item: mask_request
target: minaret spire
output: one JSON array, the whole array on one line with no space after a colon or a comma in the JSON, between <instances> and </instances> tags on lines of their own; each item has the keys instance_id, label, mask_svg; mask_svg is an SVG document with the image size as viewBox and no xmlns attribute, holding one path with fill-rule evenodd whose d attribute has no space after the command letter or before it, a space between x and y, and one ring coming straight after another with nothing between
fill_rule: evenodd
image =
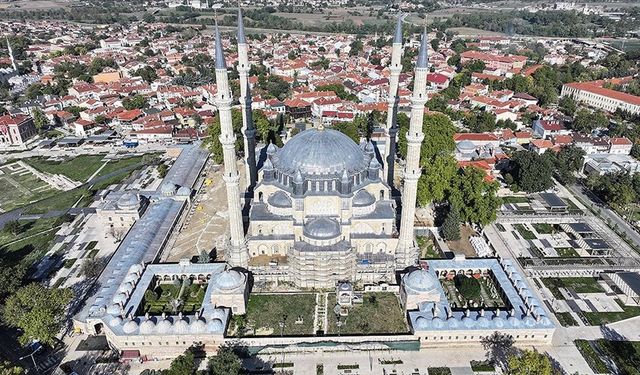
<instances>
[{"instance_id":1,"label":"minaret spire","mask_svg":"<svg viewBox=\"0 0 640 375\"><path fill-rule=\"evenodd\" d=\"M383 164L384 168L383 173L383 178L392 188L394 183L394 164L396 143L397 127L397 120L396 122L399 101L398 92L399 76L401 72L402 68L401 60L403 44L403 39L402 24L404 15L401 12L398 16L393 42L390 69L387 115L387 120L385 130L385 146L383 160Z\"/></svg>"},{"instance_id":2,"label":"minaret spire","mask_svg":"<svg viewBox=\"0 0 640 375\"><path fill-rule=\"evenodd\" d=\"M424 136L422 129L425 105L427 101L426 88L426 82L428 70L427 41L426 26L423 32L418 58L415 69L413 94L411 100L411 110L410 127L406 136L408 145L404 176L404 183L402 197L402 210L398 246L396 252L396 265L403 268L415 264L418 258L418 249L414 241L414 224L417 195L417 186L421 173L420 161L421 147Z\"/></svg>"},{"instance_id":3,"label":"minaret spire","mask_svg":"<svg viewBox=\"0 0 640 375\"><path fill-rule=\"evenodd\" d=\"M232 100L228 80L228 76L222 43L216 20L215 27L215 69L217 89L215 103L218 109L221 130L219 138L223 148L224 171L223 179L226 185L229 217L230 247L224 251L227 262L233 266L248 267L248 253L244 236L244 229L241 208L239 184L239 174L237 169L235 148L236 136L233 132L231 109Z\"/></svg>"},{"instance_id":4,"label":"minaret spire","mask_svg":"<svg viewBox=\"0 0 640 375\"><path fill-rule=\"evenodd\" d=\"M245 174L247 190L252 189L257 182L257 171L255 150L256 146L255 136L256 132L252 118L252 103L248 75L250 70L250 66L248 58L248 46L246 43L242 12L239 6L238 11L237 41L238 41L238 69L240 84L240 102L242 113L243 124L242 129L244 148L244 154L246 159L245 168Z\"/></svg>"},{"instance_id":5,"label":"minaret spire","mask_svg":"<svg viewBox=\"0 0 640 375\"><path fill-rule=\"evenodd\" d=\"M14 57L12 48L10 44L8 36L7 35L6 39L8 51L13 69L17 72L18 72L18 68Z\"/></svg>"}]
</instances>

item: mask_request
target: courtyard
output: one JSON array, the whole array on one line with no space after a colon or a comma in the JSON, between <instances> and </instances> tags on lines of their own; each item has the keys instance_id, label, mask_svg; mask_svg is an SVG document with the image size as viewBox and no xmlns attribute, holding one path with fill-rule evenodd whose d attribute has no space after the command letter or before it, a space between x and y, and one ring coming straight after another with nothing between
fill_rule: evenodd
<instances>
[{"instance_id":1,"label":"courtyard","mask_svg":"<svg viewBox=\"0 0 640 375\"><path fill-rule=\"evenodd\" d=\"M338 327L338 319L333 309L336 304L336 296L333 292L329 296L328 327L327 334L395 334L406 333L409 331L407 325L404 311L396 294L386 292L371 292L363 294L362 303L355 304L351 307L347 307L348 315L340 317L340 327Z\"/></svg>"},{"instance_id":2,"label":"courtyard","mask_svg":"<svg viewBox=\"0 0 640 375\"><path fill-rule=\"evenodd\" d=\"M314 328L314 319L316 304L316 295L308 293L292 293L290 294L252 294L248 300L246 315L235 315L230 323L227 333L231 336L299 336L312 335Z\"/></svg>"},{"instance_id":3,"label":"courtyard","mask_svg":"<svg viewBox=\"0 0 640 375\"><path fill-rule=\"evenodd\" d=\"M140 304L136 315L143 315L147 313L151 315L159 315L163 313L174 314L181 312L185 314L191 314L197 311L201 308L204 297L207 284L192 283L188 278L184 280L176 280L176 283L160 283L154 288L150 288L145 292L144 297Z\"/></svg>"},{"instance_id":4,"label":"courtyard","mask_svg":"<svg viewBox=\"0 0 640 375\"><path fill-rule=\"evenodd\" d=\"M501 296L498 285L493 281L492 277L485 275L475 275L469 276L458 274L457 276L440 280L444 291L453 308L492 308L509 309L510 307Z\"/></svg>"}]
</instances>

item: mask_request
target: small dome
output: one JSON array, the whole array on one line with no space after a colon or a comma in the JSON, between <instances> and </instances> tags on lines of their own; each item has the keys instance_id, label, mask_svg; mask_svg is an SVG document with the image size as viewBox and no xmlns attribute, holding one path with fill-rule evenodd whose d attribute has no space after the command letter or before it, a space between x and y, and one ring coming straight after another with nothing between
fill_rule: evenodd
<instances>
[{"instance_id":1,"label":"small dome","mask_svg":"<svg viewBox=\"0 0 640 375\"><path fill-rule=\"evenodd\" d=\"M113 300L114 304L125 304L128 298L126 294L124 293L118 293L117 295L113 297Z\"/></svg>"},{"instance_id":2,"label":"small dome","mask_svg":"<svg viewBox=\"0 0 640 375\"><path fill-rule=\"evenodd\" d=\"M108 314L115 315L119 315L121 312L121 306L115 303L108 306L106 311Z\"/></svg>"},{"instance_id":3,"label":"small dome","mask_svg":"<svg viewBox=\"0 0 640 375\"><path fill-rule=\"evenodd\" d=\"M160 321L157 325L156 332L164 334L169 333L172 331L172 325L171 321L165 318Z\"/></svg>"},{"instance_id":4,"label":"small dome","mask_svg":"<svg viewBox=\"0 0 640 375\"><path fill-rule=\"evenodd\" d=\"M552 326L553 324L551 320L546 316L542 316L540 320L538 322L539 325L544 326Z\"/></svg>"},{"instance_id":5,"label":"small dome","mask_svg":"<svg viewBox=\"0 0 640 375\"><path fill-rule=\"evenodd\" d=\"M176 186L172 183L168 182L164 182L166 183L163 183L160 189L161 189L161 194L164 196L172 196L174 195L176 190Z\"/></svg>"},{"instance_id":6,"label":"small dome","mask_svg":"<svg viewBox=\"0 0 640 375\"><path fill-rule=\"evenodd\" d=\"M280 190L275 192L268 197L267 202L272 206L282 208L288 208L292 207L292 202L288 195L284 192Z\"/></svg>"},{"instance_id":7,"label":"small dome","mask_svg":"<svg viewBox=\"0 0 640 375\"><path fill-rule=\"evenodd\" d=\"M335 220L324 217L312 219L305 224L303 229L304 235L310 238L321 240L330 239L335 238L341 234L341 228L339 223Z\"/></svg>"},{"instance_id":8,"label":"small dome","mask_svg":"<svg viewBox=\"0 0 640 375\"><path fill-rule=\"evenodd\" d=\"M269 158L267 158L263 164L263 165L262 169L265 170L269 171L273 170L273 164Z\"/></svg>"},{"instance_id":9,"label":"small dome","mask_svg":"<svg viewBox=\"0 0 640 375\"><path fill-rule=\"evenodd\" d=\"M133 210L138 208L140 204L139 198L136 194L129 192L124 194L117 200L116 205L118 209L125 210Z\"/></svg>"},{"instance_id":10,"label":"small dome","mask_svg":"<svg viewBox=\"0 0 640 375\"><path fill-rule=\"evenodd\" d=\"M435 291L439 285L439 282L435 276L431 274L427 271L423 269L419 269L413 271L408 274L403 278L403 282L406 287L412 290L420 292L428 292Z\"/></svg>"},{"instance_id":11,"label":"small dome","mask_svg":"<svg viewBox=\"0 0 640 375\"><path fill-rule=\"evenodd\" d=\"M429 325L429 323L428 319L422 316L418 316L415 321L416 323L416 329L427 329Z\"/></svg>"},{"instance_id":12,"label":"small dome","mask_svg":"<svg viewBox=\"0 0 640 375\"><path fill-rule=\"evenodd\" d=\"M135 320L129 320L124 324L123 328L123 332L127 334L131 334L135 332L138 328L138 325Z\"/></svg>"},{"instance_id":13,"label":"small dome","mask_svg":"<svg viewBox=\"0 0 640 375\"><path fill-rule=\"evenodd\" d=\"M181 186L177 191L176 195L182 197L190 197L192 193L192 190L189 188L185 186Z\"/></svg>"},{"instance_id":14,"label":"small dome","mask_svg":"<svg viewBox=\"0 0 640 375\"><path fill-rule=\"evenodd\" d=\"M369 206L375 203L375 197L368 192L368 191L364 189L360 189L354 196L352 202L353 206L360 207Z\"/></svg>"},{"instance_id":15,"label":"small dome","mask_svg":"<svg viewBox=\"0 0 640 375\"><path fill-rule=\"evenodd\" d=\"M460 142L456 145L456 149L461 153L465 154L466 153L471 153L475 151L476 147L476 145L472 142L468 140L465 140Z\"/></svg>"},{"instance_id":16,"label":"small dome","mask_svg":"<svg viewBox=\"0 0 640 375\"><path fill-rule=\"evenodd\" d=\"M434 328L443 328L445 324L443 320L439 317L438 318L437 316L432 319L432 324Z\"/></svg>"},{"instance_id":17,"label":"small dome","mask_svg":"<svg viewBox=\"0 0 640 375\"><path fill-rule=\"evenodd\" d=\"M121 325L123 321L121 317L119 316L115 316L109 321L109 325L113 327L115 327Z\"/></svg>"},{"instance_id":18,"label":"small dome","mask_svg":"<svg viewBox=\"0 0 640 375\"><path fill-rule=\"evenodd\" d=\"M369 165L369 169L379 169L380 167L381 166L376 157L373 157L370 162Z\"/></svg>"},{"instance_id":19,"label":"small dome","mask_svg":"<svg viewBox=\"0 0 640 375\"><path fill-rule=\"evenodd\" d=\"M490 324L489 320L485 317L483 316L479 316L476 321L478 326L482 328L487 328Z\"/></svg>"},{"instance_id":20,"label":"small dome","mask_svg":"<svg viewBox=\"0 0 640 375\"><path fill-rule=\"evenodd\" d=\"M134 273L141 274L144 269L144 267L140 264L134 264L129 268L128 273Z\"/></svg>"},{"instance_id":21,"label":"small dome","mask_svg":"<svg viewBox=\"0 0 640 375\"><path fill-rule=\"evenodd\" d=\"M531 315L529 315L524 318L524 323L527 327L531 327L535 326L537 322L536 321Z\"/></svg>"},{"instance_id":22,"label":"small dome","mask_svg":"<svg viewBox=\"0 0 640 375\"><path fill-rule=\"evenodd\" d=\"M374 146L371 141L368 141L365 145L364 149L366 153L367 152L374 152Z\"/></svg>"},{"instance_id":23,"label":"small dome","mask_svg":"<svg viewBox=\"0 0 640 375\"><path fill-rule=\"evenodd\" d=\"M186 320L182 319L179 319L174 323L173 328L173 333L178 334L184 334L189 333L189 324Z\"/></svg>"},{"instance_id":24,"label":"small dome","mask_svg":"<svg viewBox=\"0 0 640 375\"><path fill-rule=\"evenodd\" d=\"M521 324L520 320L513 316L512 316L507 319L509 325L512 327L516 328L521 326Z\"/></svg>"},{"instance_id":25,"label":"small dome","mask_svg":"<svg viewBox=\"0 0 640 375\"><path fill-rule=\"evenodd\" d=\"M215 286L219 289L228 290L234 289L240 287L244 282L245 276L239 272L234 270L226 270L213 276L213 282Z\"/></svg>"},{"instance_id":26,"label":"small dome","mask_svg":"<svg viewBox=\"0 0 640 375\"><path fill-rule=\"evenodd\" d=\"M150 319L147 319L140 324L140 333L143 334L149 334L154 332L156 325L154 321Z\"/></svg>"},{"instance_id":27,"label":"small dome","mask_svg":"<svg viewBox=\"0 0 640 375\"><path fill-rule=\"evenodd\" d=\"M130 282L125 282L121 284L118 290L119 292L126 293L130 293L133 291L134 287L132 283Z\"/></svg>"},{"instance_id":28,"label":"small dome","mask_svg":"<svg viewBox=\"0 0 640 375\"><path fill-rule=\"evenodd\" d=\"M190 326L191 333L202 333L206 332L207 326L205 322L201 319L194 319Z\"/></svg>"},{"instance_id":29,"label":"small dome","mask_svg":"<svg viewBox=\"0 0 640 375\"><path fill-rule=\"evenodd\" d=\"M499 316L497 316L492 319L492 321L493 323L496 328L503 328L505 325L505 319Z\"/></svg>"},{"instance_id":30,"label":"small dome","mask_svg":"<svg viewBox=\"0 0 640 375\"><path fill-rule=\"evenodd\" d=\"M268 155L272 155L276 153L278 149L276 145L272 143L269 143L269 144L266 151Z\"/></svg>"},{"instance_id":31,"label":"small dome","mask_svg":"<svg viewBox=\"0 0 640 375\"><path fill-rule=\"evenodd\" d=\"M224 331L224 325L221 319L217 318L214 318L209 321L207 325L209 330L212 331L216 332L220 332Z\"/></svg>"},{"instance_id":32,"label":"small dome","mask_svg":"<svg viewBox=\"0 0 640 375\"><path fill-rule=\"evenodd\" d=\"M475 320L470 317L466 316L464 318L463 316L462 323L463 325L468 328L471 328L475 326Z\"/></svg>"},{"instance_id":33,"label":"small dome","mask_svg":"<svg viewBox=\"0 0 640 375\"><path fill-rule=\"evenodd\" d=\"M450 329L455 329L459 327L459 322L455 317L451 317L447 319L447 323Z\"/></svg>"},{"instance_id":34,"label":"small dome","mask_svg":"<svg viewBox=\"0 0 640 375\"><path fill-rule=\"evenodd\" d=\"M124 282L129 282L134 283L139 279L139 275L135 273L130 273L124 278Z\"/></svg>"}]
</instances>

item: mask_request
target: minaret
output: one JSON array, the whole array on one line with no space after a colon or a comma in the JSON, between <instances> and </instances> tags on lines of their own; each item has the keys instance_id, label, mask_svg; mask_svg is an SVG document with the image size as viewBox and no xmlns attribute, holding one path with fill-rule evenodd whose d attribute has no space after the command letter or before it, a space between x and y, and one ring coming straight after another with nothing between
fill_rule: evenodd
<instances>
[{"instance_id":1,"label":"minaret","mask_svg":"<svg viewBox=\"0 0 640 375\"><path fill-rule=\"evenodd\" d=\"M255 149L256 144L255 139L256 132L252 118L252 103L248 76L250 69L248 57L248 47L246 43L242 14L240 7L238 10L238 27L237 31L238 49L238 70L240 82L240 103L242 111L242 118L243 122L242 131L244 143L244 153L246 160L245 166L246 170L245 172L247 191L254 187L257 181L257 173Z\"/></svg>"},{"instance_id":2,"label":"minaret","mask_svg":"<svg viewBox=\"0 0 640 375\"><path fill-rule=\"evenodd\" d=\"M401 60L403 43L403 36L402 29L403 15L399 13L393 41L390 71L388 98L387 120L385 130L385 145L383 161L384 169L383 171L384 179L392 188L394 184L394 164L396 143L397 127L396 119L399 99L398 92L399 76L402 70Z\"/></svg>"},{"instance_id":3,"label":"minaret","mask_svg":"<svg viewBox=\"0 0 640 375\"><path fill-rule=\"evenodd\" d=\"M13 70L17 72L18 72L18 68L16 64L12 49L7 35L6 39L8 51L10 58Z\"/></svg>"},{"instance_id":4,"label":"minaret","mask_svg":"<svg viewBox=\"0 0 640 375\"><path fill-rule=\"evenodd\" d=\"M248 251L245 243L243 222L241 210L239 183L239 175L236 164L235 144L236 136L233 132L231 110L232 99L229 88L227 69L218 26L216 21L215 28L215 70L217 90L215 103L218 108L221 130L219 138L223 148L224 170L223 179L226 185L229 217L230 239L230 246L225 251L225 256L228 263L233 266L248 267Z\"/></svg>"},{"instance_id":5,"label":"minaret","mask_svg":"<svg viewBox=\"0 0 640 375\"><path fill-rule=\"evenodd\" d=\"M426 90L426 81L428 70L427 43L427 33L425 28L422 37L419 54L416 64L414 79L414 87L411 102L411 109L410 128L406 135L408 146L404 177L404 184L402 196L402 208L398 246L396 252L396 260L398 268L403 268L415 264L419 256L417 247L414 242L414 221L416 206L418 181L421 174L420 160L421 146L424 136L422 131L425 106L427 101Z\"/></svg>"}]
</instances>

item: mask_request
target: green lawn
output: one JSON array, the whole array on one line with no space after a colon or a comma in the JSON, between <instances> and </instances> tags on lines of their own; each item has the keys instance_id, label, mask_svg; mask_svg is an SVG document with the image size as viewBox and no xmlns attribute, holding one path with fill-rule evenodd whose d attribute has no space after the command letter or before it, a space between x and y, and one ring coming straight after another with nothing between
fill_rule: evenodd
<instances>
[{"instance_id":1,"label":"green lawn","mask_svg":"<svg viewBox=\"0 0 640 375\"><path fill-rule=\"evenodd\" d=\"M604 292L604 289L598 284L597 279L589 277L572 277L570 278L543 278L541 279L545 286L549 289L556 299L564 299L560 293L559 288L563 287L567 289L570 289L577 293L599 293Z\"/></svg>"},{"instance_id":2,"label":"green lawn","mask_svg":"<svg viewBox=\"0 0 640 375\"><path fill-rule=\"evenodd\" d=\"M144 156L135 156L127 158L116 160L115 161L111 160L107 163L103 169L98 173L96 177L100 177L119 170L125 168L132 166L141 162Z\"/></svg>"},{"instance_id":3,"label":"green lawn","mask_svg":"<svg viewBox=\"0 0 640 375\"><path fill-rule=\"evenodd\" d=\"M526 240L533 240L537 239L536 235L525 227L523 224L513 224L514 228L518 231L521 237Z\"/></svg>"},{"instance_id":4,"label":"green lawn","mask_svg":"<svg viewBox=\"0 0 640 375\"><path fill-rule=\"evenodd\" d=\"M313 335L313 322L315 311L315 294L252 294L247 305L247 313L243 316L235 316L231 324L229 332L236 335L251 336L280 336L281 330L280 324L284 322L282 329L282 335Z\"/></svg>"},{"instance_id":5,"label":"green lawn","mask_svg":"<svg viewBox=\"0 0 640 375\"><path fill-rule=\"evenodd\" d=\"M567 248L558 248L554 249L557 251L559 257L568 257L570 258L575 257L579 257L579 255L575 249L570 247L565 247Z\"/></svg>"},{"instance_id":6,"label":"green lawn","mask_svg":"<svg viewBox=\"0 0 640 375\"><path fill-rule=\"evenodd\" d=\"M451 375L451 370L447 367L429 367L428 370L428 374L431 375Z\"/></svg>"},{"instance_id":7,"label":"green lawn","mask_svg":"<svg viewBox=\"0 0 640 375\"><path fill-rule=\"evenodd\" d=\"M55 161L42 158L36 158L24 159L25 162L39 171L54 174L61 174L66 176L73 180L80 182L84 182L104 164L103 159L105 155L82 155L63 161Z\"/></svg>"},{"instance_id":8,"label":"green lawn","mask_svg":"<svg viewBox=\"0 0 640 375\"><path fill-rule=\"evenodd\" d=\"M441 253L434 244L432 239L428 237L424 236L417 236L416 239L418 246L420 249L420 259L439 259L443 258Z\"/></svg>"},{"instance_id":9,"label":"green lawn","mask_svg":"<svg viewBox=\"0 0 640 375\"><path fill-rule=\"evenodd\" d=\"M622 320L628 319L640 315L640 307L636 306L627 306L623 304L620 300L616 299L616 302L625 310L621 312L584 312L582 313L588 321L590 325L602 325L615 322Z\"/></svg>"},{"instance_id":10,"label":"green lawn","mask_svg":"<svg viewBox=\"0 0 640 375\"><path fill-rule=\"evenodd\" d=\"M576 346L591 369L596 373L608 373L609 369L592 346L589 341L585 340L575 340L574 342Z\"/></svg>"},{"instance_id":11,"label":"green lawn","mask_svg":"<svg viewBox=\"0 0 640 375\"><path fill-rule=\"evenodd\" d=\"M87 206L93 194L85 188L78 188L59 193L53 196L37 202L28 207L25 211L26 214L41 214L53 211L64 211L73 207L75 203L82 199L81 203L77 206L82 207Z\"/></svg>"},{"instance_id":12,"label":"green lawn","mask_svg":"<svg viewBox=\"0 0 640 375\"><path fill-rule=\"evenodd\" d=\"M495 371L495 367L488 361L470 361L472 371L477 372L493 372Z\"/></svg>"},{"instance_id":13,"label":"green lawn","mask_svg":"<svg viewBox=\"0 0 640 375\"><path fill-rule=\"evenodd\" d=\"M508 204L529 203L529 199L525 197L513 196L504 196L506 197L501 197L503 203Z\"/></svg>"},{"instance_id":14,"label":"green lawn","mask_svg":"<svg viewBox=\"0 0 640 375\"><path fill-rule=\"evenodd\" d=\"M550 234L554 232L554 229L553 225L546 223L533 223L532 226L539 234Z\"/></svg>"},{"instance_id":15,"label":"green lawn","mask_svg":"<svg viewBox=\"0 0 640 375\"><path fill-rule=\"evenodd\" d=\"M0 209L6 212L26 205L36 201L56 194L59 191L51 187L26 169L19 168L15 170L10 169L19 166L13 163L0 167L0 191L3 193L0 196Z\"/></svg>"},{"instance_id":16,"label":"green lawn","mask_svg":"<svg viewBox=\"0 0 640 375\"><path fill-rule=\"evenodd\" d=\"M563 312L559 313L555 313L556 318L563 327L576 326L578 325L578 323L569 312Z\"/></svg>"},{"instance_id":17,"label":"green lawn","mask_svg":"<svg viewBox=\"0 0 640 375\"><path fill-rule=\"evenodd\" d=\"M398 298L394 293L381 293L365 293L363 296L363 303L355 305L347 310L349 310L348 316L339 318L342 323L340 330L340 334L391 334L404 333L408 332L404 311L399 303ZM328 325L328 334L338 334L337 319L333 309L336 304L336 298L335 294L330 294L329 298Z\"/></svg>"}]
</instances>

